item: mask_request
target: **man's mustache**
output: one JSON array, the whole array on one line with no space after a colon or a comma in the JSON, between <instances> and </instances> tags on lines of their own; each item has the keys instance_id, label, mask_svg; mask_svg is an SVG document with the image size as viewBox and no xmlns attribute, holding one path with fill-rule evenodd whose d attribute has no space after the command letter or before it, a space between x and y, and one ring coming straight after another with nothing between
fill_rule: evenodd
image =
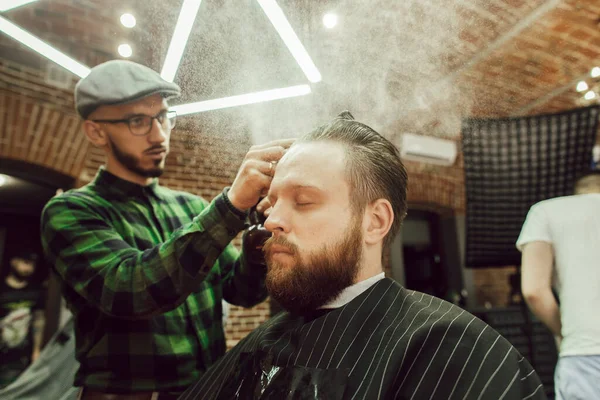
<instances>
[{"instance_id":1,"label":"man's mustache","mask_svg":"<svg viewBox=\"0 0 600 400\"><path fill-rule=\"evenodd\" d=\"M279 246L283 247L292 254L294 255L298 253L298 246L293 243L282 236L276 237L272 236L266 240L264 245L262 249L265 256L269 256L271 254L273 246Z\"/></svg>"},{"instance_id":2,"label":"man's mustache","mask_svg":"<svg viewBox=\"0 0 600 400\"><path fill-rule=\"evenodd\" d=\"M167 152L168 150L165 146L157 145L156 146L152 146L151 148L145 150L144 152L145 154L154 153L158 153L163 151Z\"/></svg>"}]
</instances>

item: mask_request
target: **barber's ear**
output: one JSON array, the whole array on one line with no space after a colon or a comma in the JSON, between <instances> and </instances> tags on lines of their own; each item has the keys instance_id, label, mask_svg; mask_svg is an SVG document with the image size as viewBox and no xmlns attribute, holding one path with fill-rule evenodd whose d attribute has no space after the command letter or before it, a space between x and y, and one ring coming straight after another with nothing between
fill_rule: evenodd
<instances>
[{"instance_id":1,"label":"barber's ear","mask_svg":"<svg viewBox=\"0 0 600 400\"><path fill-rule=\"evenodd\" d=\"M101 129L99 124L89 120L85 120L83 123L83 128L86 135L88 139L94 146L98 147L102 147L106 146L108 142L107 135L105 131Z\"/></svg>"},{"instance_id":2,"label":"barber's ear","mask_svg":"<svg viewBox=\"0 0 600 400\"><path fill-rule=\"evenodd\" d=\"M378 199L367 206L364 215L364 239L367 244L372 245L382 242L391 228L394 218L393 210L390 202L386 199Z\"/></svg>"}]
</instances>

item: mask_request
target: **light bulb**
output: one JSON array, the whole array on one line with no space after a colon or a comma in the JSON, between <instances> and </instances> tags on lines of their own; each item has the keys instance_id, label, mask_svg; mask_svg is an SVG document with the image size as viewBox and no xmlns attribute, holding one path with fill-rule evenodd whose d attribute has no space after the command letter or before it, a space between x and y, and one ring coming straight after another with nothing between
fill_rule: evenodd
<instances>
[{"instance_id":1,"label":"light bulb","mask_svg":"<svg viewBox=\"0 0 600 400\"><path fill-rule=\"evenodd\" d=\"M596 97L596 93L592 91L589 91L585 94L584 98L587 100L591 100L595 98Z\"/></svg>"},{"instance_id":2,"label":"light bulb","mask_svg":"<svg viewBox=\"0 0 600 400\"><path fill-rule=\"evenodd\" d=\"M577 88L576 88L578 92L582 92L588 90L589 87L585 81L581 81L577 84Z\"/></svg>"},{"instance_id":3,"label":"light bulb","mask_svg":"<svg viewBox=\"0 0 600 400\"><path fill-rule=\"evenodd\" d=\"M122 44L118 46L118 51L121 56L127 58L131 56L132 54L132 49L130 45L128 44Z\"/></svg>"},{"instance_id":4,"label":"light bulb","mask_svg":"<svg viewBox=\"0 0 600 400\"><path fill-rule=\"evenodd\" d=\"M324 15L323 20L323 24L324 24L326 28L331 29L337 25L338 17L334 14L332 13L328 13Z\"/></svg>"},{"instance_id":5,"label":"light bulb","mask_svg":"<svg viewBox=\"0 0 600 400\"><path fill-rule=\"evenodd\" d=\"M132 14L128 13L124 13L120 18L122 25L128 28L133 28L136 24L136 19Z\"/></svg>"}]
</instances>

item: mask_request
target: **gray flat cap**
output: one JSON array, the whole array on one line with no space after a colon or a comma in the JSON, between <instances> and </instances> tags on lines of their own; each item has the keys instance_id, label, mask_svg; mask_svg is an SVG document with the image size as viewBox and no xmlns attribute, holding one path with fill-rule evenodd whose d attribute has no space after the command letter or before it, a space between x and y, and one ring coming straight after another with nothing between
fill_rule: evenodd
<instances>
[{"instance_id":1,"label":"gray flat cap","mask_svg":"<svg viewBox=\"0 0 600 400\"><path fill-rule=\"evenodd\" d=\"M165 80L155 71L145 66L127 60L113 60L101 64L93 68L87 76L78 82L75 88L75 103L77 111L82 118L86 119L98 106L124 104L132 102L154 94L160 93L165 98L178 97L181 93L179 86Z\"/></svg>"}]
</instances>

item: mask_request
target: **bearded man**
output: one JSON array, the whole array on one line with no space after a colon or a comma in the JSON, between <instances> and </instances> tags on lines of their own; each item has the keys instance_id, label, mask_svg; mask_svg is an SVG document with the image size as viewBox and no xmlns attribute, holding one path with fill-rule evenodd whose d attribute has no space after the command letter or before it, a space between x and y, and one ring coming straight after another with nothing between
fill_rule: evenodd
<instances>
[{"instance_id":1,"label":"bearded man","mask_svg":"<svg viewBox=\"0 0 600 400\"><path fill-rule=\"evenodd\" d=\"M241 254L229 243L245 226L249 209L256 205L272 179L273 168L291 142L281 141L255 146L248 152L231 187L225 189L210 203L199 196L162 187L157 180L164 170L177 113L169 109L168 100L180 94L180 88L144 65L116 59L97 66L75 86L75 101L87 139L106 154L106 162L91 183L53 198L45 207L42 217L42 241L47 259L61 279L65 299L74 316L77 359L81 366L75 378L75 386L82 386L81 399L142 400L176 398L226 351L222 319L222 300L247 307L260 303L267 295L264 283L266 271L261 262L253 262L243 250Z\"/></svg>"},{"instance_id":2,"label":"bearded man","mask_svg":"<svg viewBox=\"0 0 600 400\"><path fill-rule=\"evenodd\" d=\"M441 299L406 289L383 274L382 256L398 232L406 212L407 173L393 144L369 127L354 120L348 111L295 142L277 165L265 206L265 228L273 234L264 247L268 268L266 283L269 293L285 310L248 335L182 395L182 399L546 399L543 387L533 368L512 345L486 324L467 312Z\"/></svg>"}]
</instances>

